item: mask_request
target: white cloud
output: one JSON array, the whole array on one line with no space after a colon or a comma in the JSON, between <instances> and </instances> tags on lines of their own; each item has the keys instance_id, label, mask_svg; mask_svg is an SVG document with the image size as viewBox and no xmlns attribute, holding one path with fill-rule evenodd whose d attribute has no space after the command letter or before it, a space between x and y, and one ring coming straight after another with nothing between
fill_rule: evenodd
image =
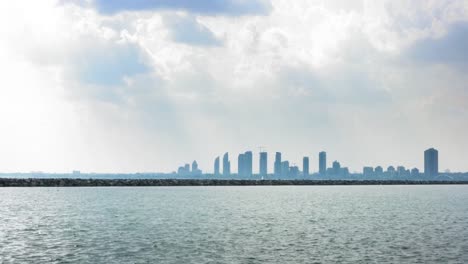
<instances>
[{"instance_id":1,"label":"white cloud","mask_svg":"<svg viewBox=\"0 0 468 264\"><path fill-rule=\"evenodd\" d=\"M314 165L317 152L323 149L356 171L365 164L376 165L400 164L421 167L423 149L433 145L441 150L441 166L457 170L468 170L462 161L467 158L465 134L468 126L462 122L467 117L465 77L459 66L445 60L443 64L424 61L407 55L413 48L424 46L429 54L436 56L437 43L453 44L450 38L454 24L467 21L467 1L346 1L297 1L273 0L267 13L246 12L240 16L219 12L202 12L188 8L137 10L130 8L131 12L104 12L93 9L95 4L59 4L54 1L35 3L16 1L0 7L2 34L0 43L1 69L8 76L2 80L1 114L4 121L0 128L11 132L1 138L1 155L7 162L1 163L0 170L64 170L79 169L86 171L171 171L180 163L198 159L203 169L211 170L214 157L226 151L238 152L264 145L271 151L282 150L290 160L299 162L302 155L310 155ZM41 151L47 154L37 158Z\"/></svg>"},{"instance_id":2,"label":"white cloud","mask_svg":"<svg viewBox=\"0 0 468 264\"><path fill-rule=\"evenodd\" d=\"M221 44L219 40L214 36L212 32L203 25L198 22L195 17L184 14L173 14L167 15L164 18L165 25L171 29L171 36L174 41L177 42L195 46L217 46Z\"/></svg>"}]
</instances>

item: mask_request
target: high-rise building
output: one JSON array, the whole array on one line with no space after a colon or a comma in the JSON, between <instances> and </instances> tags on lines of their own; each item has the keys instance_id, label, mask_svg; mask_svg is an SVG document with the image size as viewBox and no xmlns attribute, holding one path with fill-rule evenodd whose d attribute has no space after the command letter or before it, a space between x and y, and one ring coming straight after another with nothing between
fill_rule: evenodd
<instances>
[{"instance_id":1,"label":"high-rise building","mask_svg":"<svg viewBox=\"0 0 468 264\"><path fill-rule=\"evenodd\" d=\"M411 171L411 176L414 177L418 177L420 173L419 174L419 169L415 168L414 167Z\"/></svg>"},{"instance_id":2,"label":"high-rise building","mask_svg":"<svg viewBox=\"0 0 468 264\"><path fill-rule=\"evenodd\" d=\"M245 169L245 176L247 177L251 177L253 172L253 156L252 151L248 151L244 153Z\"/></svg>"},{"instance_id":3,"label":"high-rise building","mask_svg":"<svg viewBox=\"0 0 468 264\"><path fill-rule=\"evenodd\" d=\"M223 156L223 175L226 176L230 176L230 164L228 152L226 152Z\"/></svg>"},{"instance_id":4,"label":"high-rise building","mask_svg":"<svg viewBox=\"0 0 468 264\"><path fill-rule=\"evenodd\" d=\"M372 167L364 167L363 170L363 176L368 177L369 177L373 176L374 172L374 168Z\"/></svg>"},{"instance_id":5,"label":"high-rise building","mask_svg":"<svg viewBox=\"0 0 468 264\"><path fill-rule=\"evenodd\" d=\"M341 165L338 161L334 161L332 164L332 171L334 176L335 174L335 176L340 174L341 169Z\"/></svg>"},{"instance_id":6,"label":"high-rise building","mask_svg":"<svg viewBox=\"0 0 468 264\"><path fill-rule=\"evenodd\" d=\"M308 175L309 177L309 157L303 157L303 176L307 177Z\"/></svg>"},{"instance_id":7,"label":"high-rise building","mask_svg":"<svg viewBox=\"0 0 468 264\"><path fill-rule=\"evenodd\" d=\"M377 176L381 176L383 173L383 168L380 166L376 166L374 171Z\"/></svg>"},{"instance_id":8,"label":"high-rise building","mask_svg":"<svg viewBox=\"0 0 468 264\"><path fill-rule=\"evenodd\" d=\"M245 155L243 154L239 154L238 157L238 176L242 177L246 176L245 174L246 172Z\"/></svg>"},{"instance_id":9,"label":"high-rise building","mask_svg":"<svg viewBox=\"0 0 468 264\"><path fill-rule=\"evenodd\" d=\"M177 174L180 176L186 176L189 172L186 171L184 166L180 166L177 171Z\"/></svg>"},{"instance_id":10,"label":"high-rise building","mask_svg":"<svg viewBox=\"0 0 468 264\"><path fill-rule=\"evenodd\" d=\"M186 165L182 166L179 167L177 172L179 176L189 176L191 173L190 168L190 164L184 164Z\"/></svg>"},{"instance_id":11,"label":"high-rise building","mask_svg":"<svg viewBox=\"0 0 468 264\"><path fill-rule=\"evenodd\" d=\"M438 175L438 152L435 148L431 148L424 151L424 172L425 176L430 177L434 177Z\"/></svg>"},{"instance_id":12,"label":"high-rise building","mask_svg":"<svg viewBox=\"0 0 468 264\"><path fill-rule=\"evenodd\" d=\"M281 165L282 161L281 156L281 152L276 152L275 156L274 169L274 175L277 177L281 176L281 170L282 166Z\"/></svg>"},{"instance_id":13,"label":"high-rise building","mask_svg":"<svg viewBox=\"0 0 468 264\"><path fill-rule=\"evenodd\" d=\"M399 177L400 175L400 177L405 175L406 171L406 168L403 166L397 166L397 173Z\"/></svg>"},{"instance_id":14,"label":"high-rise building","mask_svg":"<svg viewBox=\"0 0 468 264\"><path fill-rule=\"evenodd\" d=\"M198 176L202 175L202 171L198 168L198 164L196 160L194 160L192 164L192 170L191 174L194 176Z\"/></svg>"},{"instance_id":15,"label":"high-rise building","mask_svg":"<svg viewBox=\"0 0 468 264\"><path fill-rule=\"evenodd\" d=\"M219 156L217 157L216 158L214 162L214 174L215 176L219 176L220 174L220 161Z\"/></svg>"},{"instance_id":16,"label":"high-rise building","mask_svg":"<svg viewBox=\"0 0 468 264\"><path fill-rule=\"evenodd\" d=\"M192 171L198 170L198 164L196 160L195 159L192 163Z\"/></svg>"},{"instance_id":17,"label":"high-rise building","mask_svg":"<svg viewBox=\"0 0 468 264\"><path fill-rule=\"evenodd\" d=\"M289 174L288 176L293 178L297 178L299 175L299 167L297 166L292 166L290 167L289 168Z\"/></svg>"},{"instance_id":18,"label":"high-rise building","mask_svg":"<svg viewBox=\"0 0 468 264\"><path fill-rule=\"evenodd\" d=\"M284 177L288 177L289 175L289 161L282 161L281 164L281 176Z\"/></svg>"},{"instance_id":19,"label":"high-rise building","mask_svg":"<svg viewBox=\"0 0 468 264\"><path fill-rule=\"evenodd\" d=\"M326 174L327 167L326 156L326 152L323 151L319 153L319 174L323 175Z\"/></svg>"},{"instance_id":20,"label":"high-rise building","mask_svg":"<svg viewBox=\"0 0 468 264\"><path fill-rule=\"evenodd\" d=\"M349 176L349 168L347 167L342 167L339 172L339 175L342 176Z\"/></svg>"},{"instance_id":21,"label":"high-rise building","mask_svg":"<svg viewBox=\"0 0 468 264\"><path fill-rule=\"evenodd\" d=\"M248 177L252 176L252 165L253 159L251 150L246 152L242 154L239 154L238 159L238 175L242 177Z\"/></svg>"},{"instance_id":22,"label":"high-rise building","mask_svg":"<svg viewBox=\"0 0 468 264\"><path fill-rule=\"evenodd\" d=\"M259 172L260 176L267 176L267 152L260 152L259 167Z\"/></svg>"}]
</instances>

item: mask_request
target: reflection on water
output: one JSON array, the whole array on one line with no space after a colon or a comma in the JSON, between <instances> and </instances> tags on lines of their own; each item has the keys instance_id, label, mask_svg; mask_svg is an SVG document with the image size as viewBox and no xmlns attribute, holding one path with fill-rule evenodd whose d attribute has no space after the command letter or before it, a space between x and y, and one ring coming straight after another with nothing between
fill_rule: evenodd
<instances>
[{"instance_id":1,"label":"reflection on water","mask_svg":"<svg viewBox=\"0 0 468 264\"><path fill-rule=\"evenodd\" d=\"M377 263L468 263L468 186L321 186L243 187L181 187L53 188L0 188L0 263L315 263L337 262L344 263L368 262Z\"/></svg>"}]
</instances>

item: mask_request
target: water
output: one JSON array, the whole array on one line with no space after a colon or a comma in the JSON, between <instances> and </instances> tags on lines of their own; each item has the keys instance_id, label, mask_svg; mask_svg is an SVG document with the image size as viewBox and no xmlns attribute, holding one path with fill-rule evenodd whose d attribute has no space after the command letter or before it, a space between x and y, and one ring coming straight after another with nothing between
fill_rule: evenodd
<instances>
[{"instance_id":1,"label":"water","mask_svg":"<svg viewBox=\"0 0 468 264\"><path fill-rule=\"evenodd\" d=\"M104 188L0 188L0 263L286 263L468 263L468 186L304 186L242 187L146 187L128 188L122 187Z\"/></svg>"}]
</instances>

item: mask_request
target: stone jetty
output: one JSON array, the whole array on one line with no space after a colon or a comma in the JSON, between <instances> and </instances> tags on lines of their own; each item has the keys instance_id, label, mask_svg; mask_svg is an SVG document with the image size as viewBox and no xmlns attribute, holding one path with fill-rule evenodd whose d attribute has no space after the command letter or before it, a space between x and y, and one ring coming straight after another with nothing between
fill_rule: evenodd
<instances>
[{"instance_id":1,"label":"stone jetty","mask_svg":"<svg viewBox=\"0 0 468 264\"><path fill-rule=\"evenodd\" d=\"M49 179L33 178L24 179L12 178L0 178L0 187L89 187L106 186L110 187L127 186L214 186L268 186L291 185L382 185L439 185L468 184L468 181L455 181L407 180L243 180L211 179L82 179L60 178Z\"/></svg>"}]
</instances>

